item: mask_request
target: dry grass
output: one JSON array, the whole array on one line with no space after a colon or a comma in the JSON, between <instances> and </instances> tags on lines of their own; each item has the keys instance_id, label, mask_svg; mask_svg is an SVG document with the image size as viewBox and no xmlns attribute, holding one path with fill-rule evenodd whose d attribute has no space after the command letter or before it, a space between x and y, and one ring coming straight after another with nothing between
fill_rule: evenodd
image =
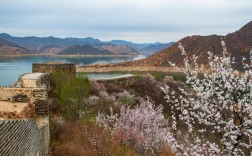
<instances>
[{"instance_id":1,"label":"dry grass","mask_svg":"<svg viewBox=\"0 0 252 156\"><path fill-rule=\"evenodd\" d=\"M93 123L89 123L82 121L78 121L80 122L76 122L66 123L65 126L62 126L60 131L57 131L61 134L58 134L58 140L54 140L54 144L51 152L53 156L66 156L64 155L73 156L100 156L121 155L126 155L124 156L131 155L135 156L139 155L134 150L130 148L125 146L121 146L117 141L113 141L107 132L102 129L95 124Z\"/></svg>"},{"instance_id":2,"label":"dry grass","mask_svg":"<svg viewBox=\"0 0 252 156\"><path fill-rule=\"evenodd\" d=\"M138 153L132 148L128 146L121 144L119 140L111 139L109 133L104 130L93 123L81 121L75 122L67 123L59 128L57 132L59 137L53 140L50 155L53 156L140 156L143 154ZM162 156L172 156L171 150L165 146L158 155ZM158 154L147 154L150 155L156 155Z\"/></svg>"}]
</instances>

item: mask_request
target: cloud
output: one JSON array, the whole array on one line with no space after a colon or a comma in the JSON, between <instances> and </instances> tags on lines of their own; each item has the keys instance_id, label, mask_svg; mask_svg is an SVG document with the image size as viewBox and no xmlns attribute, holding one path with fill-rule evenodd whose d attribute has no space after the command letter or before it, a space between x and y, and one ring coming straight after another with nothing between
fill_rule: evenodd
<instances>
[{"instance_id":1,"label":"cloud","mask_svg":"<svg viewBox=\"0 0 252 156\"><path fill-rule=\"evenodd\" d=\"M70 36L77 37L95 36L99 38L110 39L118 38L132 40L140 42L159 41L167 42L180 39L180 38L189 34L210 34L215 33L224 34L236 30L248 22L252 19L251 8L252 10L252 0L246 0L241 1L233 0L91 0L37 0L0 0L0 31L17 35L28 35L47 36L52 35L62 37Z\"/></svg>"}]
</instances>

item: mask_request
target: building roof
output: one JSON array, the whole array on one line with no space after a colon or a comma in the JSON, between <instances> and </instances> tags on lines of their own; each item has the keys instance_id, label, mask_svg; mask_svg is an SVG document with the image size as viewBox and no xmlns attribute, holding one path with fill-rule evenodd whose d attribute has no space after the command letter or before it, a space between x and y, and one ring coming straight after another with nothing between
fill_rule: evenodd
<instances>
[{"instance_id":1,"label":"building roof","mask_svg":"<svg viewBox=\"0 0 252 156\"><path fill-rule=\"evenodd\" d=\"M26 74L21 77L21 79L25 79L36 80L42 78L40 77L46 73L28 73L30 74Z\"/></svg>"}]
</instances>

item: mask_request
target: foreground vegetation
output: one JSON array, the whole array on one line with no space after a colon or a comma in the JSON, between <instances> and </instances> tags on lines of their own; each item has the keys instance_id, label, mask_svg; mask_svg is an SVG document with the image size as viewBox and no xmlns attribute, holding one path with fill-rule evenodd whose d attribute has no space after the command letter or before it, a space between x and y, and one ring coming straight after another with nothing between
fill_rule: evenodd
<instances>
[{"instance_id":1,"label":"foreground vegetation","mask_svg":"<svg viewBox=\"0 0 252 156\"><path fill-rule=\"evenodd\" d=\"M67 76L56 76L54 87L51 94L54 99L54 105L51 131L53 136L52 151L54 155L62 155L61 151L65 151L69 155L248 155L251 148L248 140L251 136L252 120L251 112L252 108L251 90L252 86L251 80L252 74L251 67L252 61L247 63L243 62L245 72L241 73L232 69L232 62L227 53L223 42L223 55L219 57L209 54L209 63L210 69L209 73L201 74L201 70L196 63L196 56L193 61L194 65L193 68L185 51L182 46L180 46L182 53L185 57L185 67L183 71L186 75L187 80L186 84L179 82L165 82L150 75L141 76L137 76L134 83L113 85L94 81L90 81L85 77L72 78L72 80L66 79Z\"/></svg>"},{"instance_id":2,"label":"foreground vegetation","mask_svg":"<svg viewBox=\"0 0 252 156\"><path fill-rule=\"evenodd\" d=\"M154 77L150 76L141 76L137 77L133 85L127 86L106 86L95 81L90 81L84 76L73 78L69 77L61 72L52 74L53 88L50 92L50 98L52 99L51 112L51 136L52 140L51 147L51 154L54 155L79 155L153 155L173 155L170 148L164 144L160 144L158 149L143 149L142 147L136 146L138 140L133 136L125 141L125 136L116 135L111 133L111 131L100 124L97 121L98 114L111 115L112 110L114 114L121 113L121 108L123 107L134 108L148 101L148 95L152 95L152 91L157 91L156 96L163 93L159 88L162 83L156 81ZM161 99L153 96L153 99ZM70 90L73 93L67 94ZM75 93L81 91L83 91L78 94ZM145 92L140 91L145 89Z\"/></svg>"}]
</instances>

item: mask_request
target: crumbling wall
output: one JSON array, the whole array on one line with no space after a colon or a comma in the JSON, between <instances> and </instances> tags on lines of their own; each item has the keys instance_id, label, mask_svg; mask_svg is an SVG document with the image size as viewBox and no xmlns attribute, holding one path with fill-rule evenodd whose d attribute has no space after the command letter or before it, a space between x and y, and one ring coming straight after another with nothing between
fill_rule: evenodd
<instances>
[{"instance_id":1,"label":"crumbling wall","mask_svg":"<svg viewBox=\"0 0 252 156\"><path fill-rule=\"evenodd\" d=\"M48 94L46 89L44 88L0 88L0 101L9 101L13 103L18 102L27 102L29 103L31 108L30 109L31 111L35 110L36 115L47 116L49 112L48 99Z\"/></svg>"},{"instance_id":2,"label":"crumbling wall","mask_svg":"<svg viewBox=\"0 0 252 156\"><path fill-rule=\"evenodd\" d=\"M18 95L22 95L27 97L30 101L30 97L32 97L32 93L34 89L26 88L10 88L0 87L0 101L12 101L12 97L13 98Z\"/></svg>"},{"instance_id":3,"label":"crumbling wall","mask_svg":"<svg viewBox=\"0 0 252 156\"><path fill-rule=\"evenodd\" d=\"M44 156L48 153L49 145L49 124L45 124L41 126L38 126L35 120L36 119L17 119L15 120L0 120L0 155L3 156Z\"/></svg>"}]
</instances>

